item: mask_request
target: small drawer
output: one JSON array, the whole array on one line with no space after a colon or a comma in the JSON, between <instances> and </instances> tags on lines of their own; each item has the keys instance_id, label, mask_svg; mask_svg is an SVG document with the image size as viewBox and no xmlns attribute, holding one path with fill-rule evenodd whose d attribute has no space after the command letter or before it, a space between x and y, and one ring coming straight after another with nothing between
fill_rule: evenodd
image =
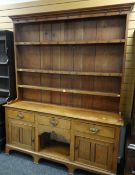
<instances>
[{"instance_id":1,"label":"small drawer","mask_svg":"<svg viewBox=\"0 0 135 175\"><path fill-rule=\"evenodd\" d=\"M53 128L49 126L42 125L38 125L38 135L40 135L45 132L50 133L54 133L55 139L58 140L59 139L64 141L62 142L68 142L69 144L70 140L70 130L63 129L57 128Z\"/></svg>"},{"instance_id":2,"label":"small drawer","mask_svg":"<svg viewBox=\"0 0 135 175\"><path fill-rule=\"evenodd\" d=\"M76 131L88 133L94 135L102 136L112 138L114 138L115 134L115 128L111 127L104 126L96 124L89 123L85 123L80 121L73 121L73 125L72 126L73 130L78 130Z\"/></svg>"},{"instance_id":3,"label":"small drawer","mask_svg":"<svg viewBox=\"0 0 135 175\"><path fill-rule=\"evenodd\" d=\"M70 124L71 126L70 121L71 120L61 118L61 117L53 115L41 115L37 114L36 116L37 118L38 124L45 125L49 126L55 128L53 127L65 129L70 129Z\"/></svg>"},{"instance_id":4,"label":"small drawer","mask_svg":"<svg viewBox=\"0 0 135 175\"><path fill-rule=\"evenodd\" d=\"M9 118L11 118L24 121L30 122L34 122L35 120L34 116L34 112L28 112L21 110L6 110L6 116Z\"/></svg>"}]
</instances>

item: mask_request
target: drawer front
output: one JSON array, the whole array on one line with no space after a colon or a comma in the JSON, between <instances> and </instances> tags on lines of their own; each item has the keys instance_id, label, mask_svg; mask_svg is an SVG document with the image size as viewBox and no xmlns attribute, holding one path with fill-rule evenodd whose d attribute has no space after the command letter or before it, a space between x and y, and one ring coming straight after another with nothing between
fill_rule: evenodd
<instances>
[{"instance_id":1,"label":"drawer front","mask_svg":"<svg viewBox=\"0 0 135 175\"><path fill-rule=\"evenodd\" d=\"M71 120L61 118L61 117L56 116L52 115L38 115L37 113L36 117L37 117L38 124L45 125L55 128L56 127L57 128L70 129L70 124L71 126L70 121Z\"/></svg>"},{"instance_id":2,"label":"drawer front","mask_svg":"<svg viewBox=\"0 0 135 175\"><path fill-rule=\"evenodd\" d=\"M34 112L28 112L21 110L6 110L6 116L9 118L17 119L18 120L30 122L34 122L35 120L34 116Z\"/></svg>"},{"instance_id":3,"label":"drawer front","mask_svg":"<svg viewBox=\"0 0 135 175\"><path fill-rule=\"evenodd\" d=\"M94 135L102 136L112 138L114 138L115 134L115 128L111 127L104 126L90 123L86 123L79 121L73 121L73 125L72 126L73 130L77 130L76 131L88 133Z\"/></svg>"},{"instance_id":4,"label":"drawer front","mask_svg":"<svg viewBox=\"0 0 135 175\"><path fill-rule=\"evenodd\" d=\"M69 144L70 140L70 130L62 129L58 128L54 128L47 126L42 125L38 125L38 135L40 135L45 132L52 133L56 140L63 140L64 142L68 142Z\"/></svg>"}]
</instances>

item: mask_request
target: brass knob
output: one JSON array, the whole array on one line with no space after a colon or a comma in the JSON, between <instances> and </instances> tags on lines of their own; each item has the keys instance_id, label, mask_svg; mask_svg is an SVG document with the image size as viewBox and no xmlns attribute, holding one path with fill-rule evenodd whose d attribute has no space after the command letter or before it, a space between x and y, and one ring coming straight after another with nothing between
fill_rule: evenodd
<instances>
[{"instance_id":1,"label":"brass knob","mask_svg":"<svg viewBox=\"0 0 135 175\"><path fill-rule=\"evenodd\" d=\"M17 115L18 120L19 119L23 119L24 118L23 113L22 115L21 113Z\"/></svg>"},{"instance_id":2,"label":"brass knob","mask_svg":"<svg viewBox=\"0 0 135 175\"><path fill-rule=\"evenodd\" d=\"M58 121L54 118L53 117L50 121L50 124L54 127L56 127L58 125Z\"/></svg>"},{"instance_id":3,"label":"brass knob","mask_svg":"<svg viewBox=\"0 0 135 175\"><path fill-rule=\"evenodd\" d=\"M89 129L92 134L96 134L99 130L100 129L95 128L91 128Z\"/></svg>"}]
</instances>

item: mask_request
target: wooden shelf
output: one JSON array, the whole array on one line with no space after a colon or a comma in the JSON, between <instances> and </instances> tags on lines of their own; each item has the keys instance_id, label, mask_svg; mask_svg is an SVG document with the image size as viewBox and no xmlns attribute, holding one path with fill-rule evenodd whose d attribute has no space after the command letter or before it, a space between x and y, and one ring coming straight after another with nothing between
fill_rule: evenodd
<instances>
[{"instance_id":1,"label":"wooden shelf","mask_svg":"<svg viewBox=\"0 0 135 175\"><path fill-rule=\"evenodd\" d=\"M58 74L71 75L75 75L90 76L88 75L93 76L106 76L117 77L121 77L122 75L122 73L110 73L96 72L85 72L71 71L64 71L52 70L48 70L34 69L26 69L20 68L16 70L19 72L25 72L38 73L53 74Z\"/></svg>"},{"instance_id":2,"label":"wooden shelf","mask_svg":"<svg viewBox=\"0 0 135 175\"><path fill-rule=\"evenodd\" d=\"M68 144L66 144L59 142L55 141L51 141L51 145L50 143L49 146L45 147L45 148L40 150L40 153L47 155L51 155L55 157L60 157L64 159L69 159L70 147Z\"/></svg>"},{"instance_id":3,"label":"wooden shelf","mask_svg":"<svg viewBox=\"0 0 135 175\"><path fill-rule=\"evenodd\" d=\"M0 88L0 92L5 92L9 93L9 90L8 89L4 89Z\"/></svg>"},{"instance_id":4,"label":"wooden shelf","mask_svg":"<svg viewBox=\"0 0 135 175\"><path fill-rule=\"evenodd\" d=\"M8 76L0 76L0 79L8 79L10 77Z\"/></svg>"},{"instance_id":5,"label":"wooden shelf","mask_svg":"<svg viewBox=\"0 0 135 175\"><path fill-rule=\"evenodd\" d=\"M100 40L84 41L59 41L55 42L57 41L42 42L15 42L16 45L78 45L93 44L110 44L125 43L125 39L118 39L114 40Z\"/></svg>"},{"instance_id":6,"label":"wooden shelf","mask_svg":"<svg viewBox=\"0 0 135 175\"><path fill-rule=\"evenodd\" d=\"M108 17L95 18L94 21L90 18L58 22L55 23L51 21L49 23L41 22L34 24L20 23L22 24L16 26L16 38L15 43L17 50L17 67L16 71L18 79L20 80L17 84L17 92L18 98L41 102L43 101L51 104L55 104L78 107L86 109L94 109L112 112L112 111L118 113L120 104L121 84L123 80L123 75L122 68L123 70L124 51L127 38L125 36L125 22L126 20L124 16L116 16L114 17ZM104 21L105 27L101 26Z\"/></svg>"},{"instance_id":7,"label":"wooden shelf","mask_svg":"<svg viewBox=\"0 0 135 175\"><path fill-rule=\"evenodd\" d=\"M35 89L40 90L52 91L56 92L69 93L79 94L88 95L104 96L113 97L120 97L120 94L114 93L108 93L104 92L92 91L83 90L69 89L63 89L59 88L47 87L36 86L26 85L18 85L19 89L20 88Z\"/></svg>"}]
</instances>

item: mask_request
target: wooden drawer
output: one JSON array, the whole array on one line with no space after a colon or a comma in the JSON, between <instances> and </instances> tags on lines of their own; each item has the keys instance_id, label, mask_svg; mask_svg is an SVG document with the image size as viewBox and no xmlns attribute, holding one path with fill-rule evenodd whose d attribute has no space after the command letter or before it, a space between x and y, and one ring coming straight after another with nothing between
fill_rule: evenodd
<instances>
[{"instance_id":1,"label":"wooden drawer","mask_svg":"<svg viewBox=\"0 0 135 175\"><path fill-rule=\"evenodd\" d=\"M51 133L55 133L56 134L56 138L59 138L65 142L68 142L69 144L70 140L70 130L62 129L54 127L56 128L53 128L49 126L42 125L38 125L38 134L40 135L45 132Z\"/></svg>"},{"instance_id":2,"label":"wooden drawer","mask_svg":"<svg viewBox=\"0 0 135 175\"><path fill-rule=\"evenodd\" d=\"M34 122L35 120L34 116L34 112L29 112L21 110L6 110L6 116L9 118L11 118L24 121L30 122Z\"/></svg>"},{"instance_id":3,"label":"wooden drawer","mask_svg":"<svg viewBox=\"0 0 135 175\"><path fill-rule=\"evenodd\" d=\"M115 128L111 127L104 126L96 124L89 123L85 123L80 121L75 121L74 119L72 127L74 131L75 130L76 130L80 132L83 132L95 135L107 137L112 138L114 138L115 134Z\"/></svg>"},{"instance_id":4,"label":"wooden drawer","mask_svg":"<svg viewBox=\"0 0 135 175\"><path fill-rule=\"evenodd\" d=\"M70 124L71 126L70 120L62 118L62 117L51 115L46 115L48 114L44 115L40 115L38 114L36 115L38 123L38 124L45 125L55 128L56 127L57 128L70 129Z\"/></svg>"}]
</instances>

